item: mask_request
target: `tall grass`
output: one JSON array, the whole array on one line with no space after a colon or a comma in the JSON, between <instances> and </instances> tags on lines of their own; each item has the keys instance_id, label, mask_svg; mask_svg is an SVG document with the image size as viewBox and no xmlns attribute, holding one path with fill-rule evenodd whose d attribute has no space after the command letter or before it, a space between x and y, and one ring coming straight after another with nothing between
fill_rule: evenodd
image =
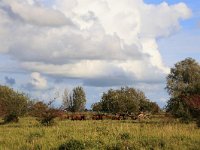
<instances>
[{"instance_id":1,"label":"tall grass","mask_svg":"<svg viewBox=\"0 0 200 150\"><path fill-rule=\"evenodd\" d=\"M123 150L129 150L134 149L143 150L148 149L156 150L165 149L184 150L191 149L198 150L200 147L200 131L194 123L186 124L182 124L176 121L167 121L159 118L141 122L128 120L122 121L105 120L101 121L88 120L84 121L73 121L69 120L59 121L57 120L55 125L50 127L46 127L41 125L33 118L26 117L28 118L20 118L19 123L15 123L0 125L0 150L40 150L59 149L59 147L65 143L73 143L73 141L77 141L74 144L78 143L82 143L85 149L90 150L102 150L106 149L110 150L114 150L118 149Z\"/></svg>"}]
</instances>

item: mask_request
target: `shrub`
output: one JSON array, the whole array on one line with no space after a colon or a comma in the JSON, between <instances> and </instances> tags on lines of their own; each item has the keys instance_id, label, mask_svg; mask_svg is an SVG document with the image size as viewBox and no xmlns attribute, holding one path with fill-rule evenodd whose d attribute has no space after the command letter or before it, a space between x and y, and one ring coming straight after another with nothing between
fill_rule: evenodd
<instances>
[{"instance_id":1,"label":"shrub","mask_svg":"<svg viewBox=\"0 0 200 150\"><path fill-rule=\"evenodd\" d=\"M61 150L84 150L85 149L85 145L82 141L76 140L71 140L65 143L60 145L58 149Z\"/></svg>"},{"instance_id":2,"label":"shrub","mask_svg":"<svg viewBox=\"0 0 200 150\"><path fill-rule=\"evenodd\" d=\"M37 102L31 106L29 110L29 114L32 116L37 117L37 121L39 121L42 125L49 126L54 124L54 120L59 114L59 110L55 109L54 108L50 106L53 102L54 101L51 101L47 104L41 101L39 101Z\"/></svg>"},{"instance_id":3,"label":"shrub","mask_svg":"<svg viewBox=\"0 0 200 150\"><path fill-rule=\"evenodd\" d=\"M14 113L13 113L6 115L4 118L4 123L16 122L20 121L19 120L18 116Z\"/></svg>"},{"instance_id":4,"label":"shrub","mask_svg":"<svg viewBox=\"0 0 200 150\"><path fill-rule=\"evenodd\" d=\"M43 112L47 110L48 109L48 105L41 101L39 101L35 103L33 101L33 105L32 103L29 109L29 115L33 116L34 117L41 117Z\"/></svg>"},{"instance_id":5,"label":"shrub","mask_svg":"<svg viewBox=\"0 0 200 150\"><path fill-rule=\"evenodd\" d=\"M49 109L48 109L42 113L40 118L38 120L42 125L49 126L54 124L54 120L57 116L57 110L51 108Z\"/></svg>"}]
</instances>

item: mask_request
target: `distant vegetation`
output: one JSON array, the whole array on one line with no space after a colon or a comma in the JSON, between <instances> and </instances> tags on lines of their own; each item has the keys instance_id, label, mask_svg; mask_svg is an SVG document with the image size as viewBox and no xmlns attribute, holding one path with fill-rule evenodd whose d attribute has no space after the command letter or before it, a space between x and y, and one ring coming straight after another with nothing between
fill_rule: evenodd
<instances>
[{"instance_id":1,"label":"distant vegetation","mask_svg":"<svg viewBox=\"0 0 200 150\"><path fill-rule=\"evenodd\" d=\"M127 87L123 87L120 89L114 90L112 89L108 90L108 92L103 93L102 97L100 102L94 103L92 106L92 110L95 111L99 112L116 113L125 113L132 114L130 113L136 114L140 112L158 113L160 110L159 106L154 102L150 102L150 100L148 100L142 91Z\"/></svg>"}]
</instances>

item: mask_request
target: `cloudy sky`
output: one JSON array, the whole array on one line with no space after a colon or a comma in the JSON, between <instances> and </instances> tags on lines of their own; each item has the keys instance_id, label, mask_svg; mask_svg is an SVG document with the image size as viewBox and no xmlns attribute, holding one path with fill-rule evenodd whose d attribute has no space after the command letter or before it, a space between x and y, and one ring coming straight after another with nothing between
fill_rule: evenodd
<instances>
[{"instance_id":1,"label":"cloudy sky","mask_svg":"<svg viewBox=\"0 0 200 150\"><path fill-rule=\"evenodd\" d=\"M195 58L199 63L200 59L200 1L194 0L156 0L0 0L0 84L10 86L17 90L23 91L27 93L33 98L38 98L46 101L58 95L58 104L64 89L70 90L74 87L79 85L83 86L86 92L88 101L87 105L88 109L92 103L98 101L102 93L110 88L117 88L121 86L129 86L137 88L145 92L146 96L150 99L157 102L161 107L165 105L168 95L164 89L166 82L166 76L173 64L187 57Z\"/></svg>"}]
</instances>

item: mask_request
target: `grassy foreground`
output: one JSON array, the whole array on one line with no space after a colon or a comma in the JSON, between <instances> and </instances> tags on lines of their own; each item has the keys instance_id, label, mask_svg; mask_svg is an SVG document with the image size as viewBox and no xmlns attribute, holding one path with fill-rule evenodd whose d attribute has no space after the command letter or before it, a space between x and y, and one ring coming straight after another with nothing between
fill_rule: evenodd
<instances>
[{"instance_id":1,"label":"grassy foreground","mask_svg":"<svg viewBox=\"0 0 200 150\"><path fill-rule=\"evenodd\" d=\"M76 146L76 144L81 145L87 150L129 150L133 149L140 150L158 150L162 149L179 150L196 150L200 149L200 129L197 128L195 124L182 124L176 121L170 122L157 119L151 119L146 122L130 121L132 120L118 121L107 120L99 121L92 120L80 121L73 121L69 120L61 121L57 120L55 125L50 127L41 126L34 118L26 117L28 118L20 118L20 123L15 123L4 125L0 125L0 150L51 150L58 149L60 145L67 142L71 142L68 146L71 144Z\"/></svg>"}]
</instances>

